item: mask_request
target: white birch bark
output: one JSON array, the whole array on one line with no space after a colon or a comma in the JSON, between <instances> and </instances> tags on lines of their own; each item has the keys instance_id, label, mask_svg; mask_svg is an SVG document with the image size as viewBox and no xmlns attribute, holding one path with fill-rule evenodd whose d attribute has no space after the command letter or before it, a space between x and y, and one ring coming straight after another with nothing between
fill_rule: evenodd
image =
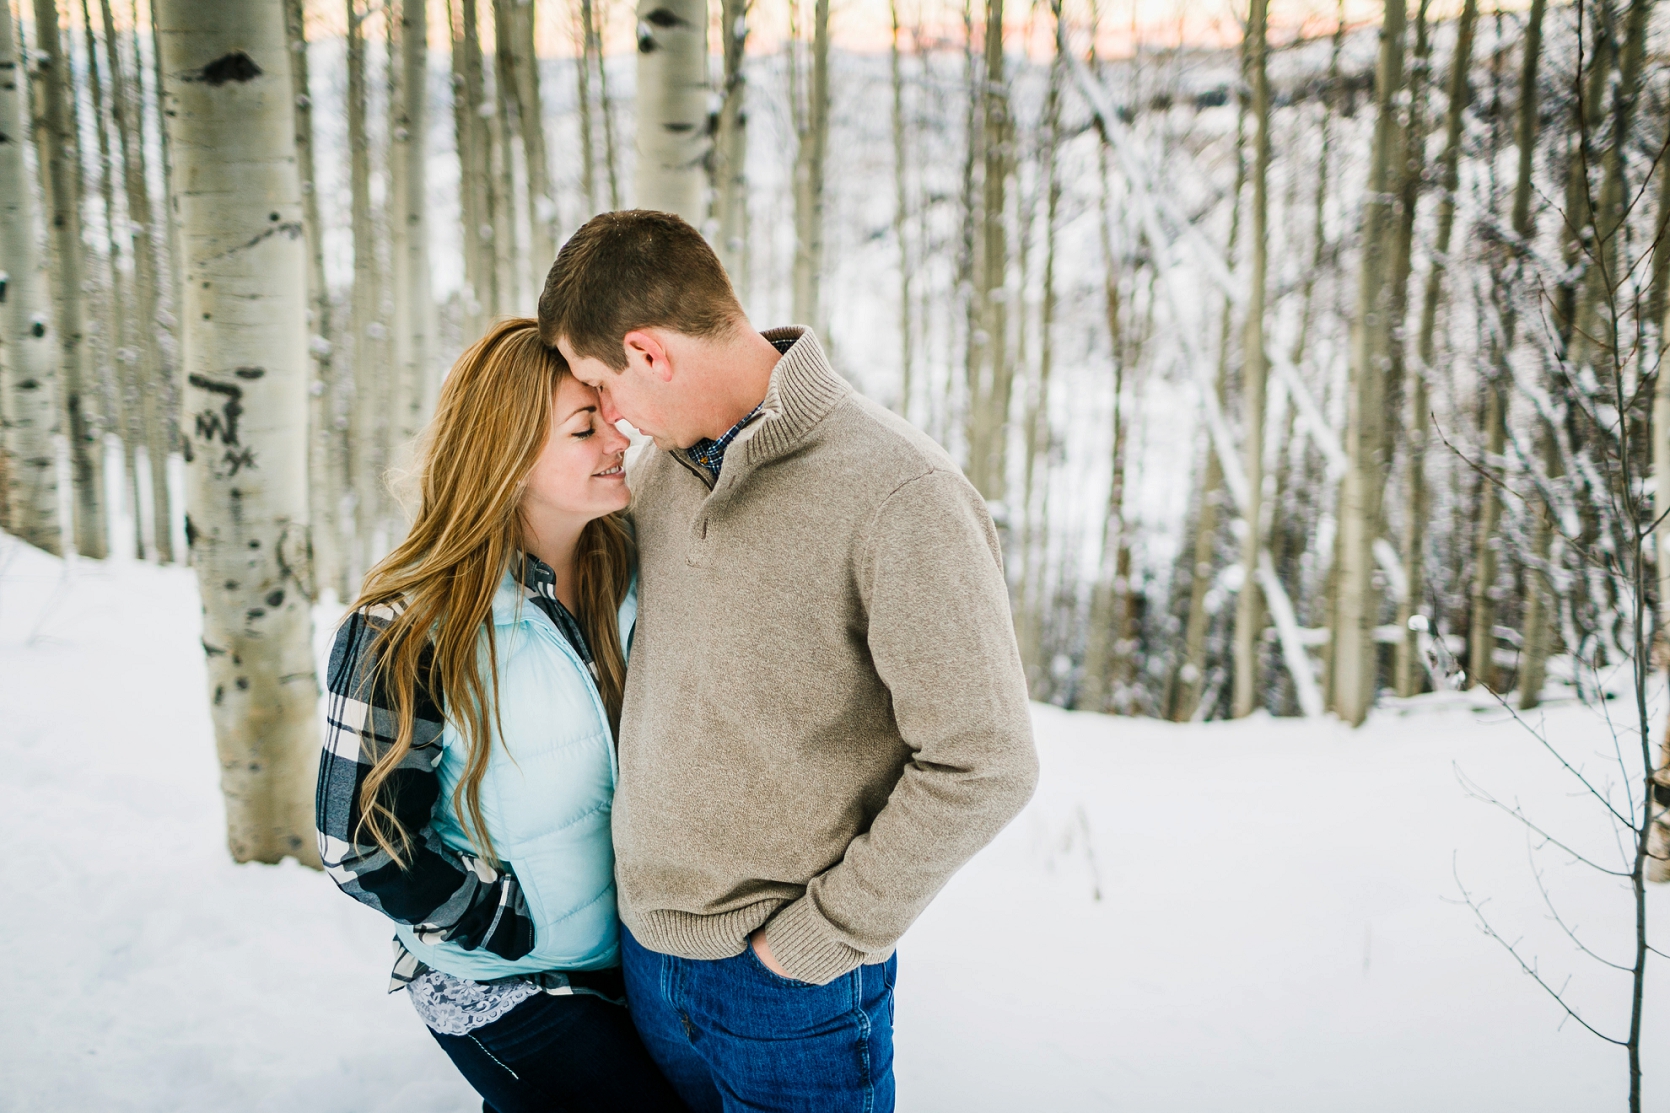
<instances>
[{"instance_id":1,"label":"white birch bark","mask_svg":"<svg viewBox=\"0 0 1670 1113\"><path fill-rule=\"evenodd\" d=\"M603 41L609 8L609 4L596 0L591 7L590 33L593 37L593 57L596 65L598 84L598 102L603 130L605 168L609 192L609 206L613 212L623 207L615 106L609 90L608 64L603 52Z\"/></svg>"},{"instance_id":2,"label":"white birch bark","mask_svg":"<svg viewBox=\"0 0 1670 1113\"><path fill-rule=\"evenodd\" d=\"M203 601L203 640L233 858L273 862L286 856L317 865L311 803L318 745L315 715L318 691L310 640L311 559L309 546L306 445L308 380L306 248L295 145L292 87L282 0L159 0L158 23L175 170L171 202L178 208L185 269L182 340L186 385L188 534Z\"/></svg>"},{"instance_id":3,"label":"white birch bark","mask_svg":"<svg viewBox=\"0 0 1670 1113\"><path fill-rule=\"evenodd\" d=\"M1268 179L1271 156L1269 84L1267 70L1267 0L1252 0L1247 35L1247 58L1251 73L1254 150L1252 176L1250 291L1247 304L1242 391L1244 410L1244 448L1248 490L1242 558L1245 575L1237 600L1233 653L1234 660L1233 717L1250 715L1258 704L1259 662L1265 611L1256 573L1265 543L1263 532L1264 439L1267 376L1264 321L1267 282L1268 242Z\"/></svg>"},{"instance_id":4,"label":"white birch bark","mask_svg":"<svg viewBox=\"0 0 1670 1113\"><path fill-rule=\"evenodd\" d=\"M316 376L310 386L308 480L315 574L320 584L335 587L341 596L346 596L338 553L340 539L336 515L342 492L334 447L337 441L334 419L335 388L331 342L331 300L325 277L321 219L317 195L304 0L285 0L286 32L291 55L298 167L307 247L310 347Z\"/></svg>"},{"instance_id":5,"label":"white birch bark","mask_svg":"<svg viewBox=\"0 0 1670 1113\"><path fill-rule=\"evenodd\" d=\"M507 91L513 98L525 165L529 227L530 287L536 299L557 250L557 203L551 179L543 123L543 111L536 46L536 9L534 0L518 0L504 13L507 25L505 39L512 80Z\"/></svg>"},{"instance_id":6,"label":"white birch bark","mask_svg":"<svg viewBox=\"0 0 1670 1113\"><path fill-rule=\"evenodd\" d=\"M139 61L135 26L134 80L128 80L111 0L100 0L112 91L112 116L122 156L124 189L130 235L124 235L133 259L137 323L133 356L139 397L139 435L147 450L153 532L149 539L154 559L159 563L173 562L172 513L167 478L167 460L170 448L165 407L167 382L158 335L160 296L154 221L143 142L139 101L136 95Z\"/></svg>"},{"instance_id":7,"label":"white birch bark","mask_svg":"<svg viewBox=\"0 0 1670 1113\"><path fill-rule=\"evenodd\" d=\"M1050 410L1057 305L1056 250L1063 187L1060 172L1062 81L1064 71L1062 15L1058 4L1053 7L1055 38L1042 115L1039 157L1044 197L1044 260L1041 282L1038 356L1025 423L1025 462L1021 496L1024 526L1020 548L1020 573L1017 633L1023 663L1034 698L1043 698L1048 671L1043 660L1043 631L1048 598L1042 580L1050 535L1049 458L1052 429ZM905 370L905 401L909 402L911 302L902 215L896 227L905 276L901 283L901 324ZM903 136L898 85L895 67L895 136ZM900 184L898 204L905 203L902 166L897 172ZM903 160L903 143L896 142L896 158ZM893 5L896 48L897 42L897 4Z\"/></svg>"},{"instance_id":8,"label":"white birch bark","mask_svg":"<svg viewBox=\"0 0 1670 1113\"><path fill-rule=\"evenodd\" d=\"M373 533L381 511L380 467L380 420L386 401L381 391L377 357L379 346L371 333L380 309L370 191L371 155L367 123L368 84L362 0L347 0L347 135L349 150L350 212L354 275L349 304L353 357L353 402L350 420L348 467L354 494L354 517L348 578L355 586L373 561Z\"/></svg>"},{"instance_id":9,"label":"white birch bark","mask_svg":"<svg viewBox=\"0 0 1670 1113\"><path fill-rule=\"evenodd\" d=\"M588 219L598 211L597 199L595 145L593 134L593 120L591 70L601 59L593 60L593 21L591 0L579 0L574 10L576 50L575 62L576 84L576 112L578 119L581 165L581 191L585 209L582 219Z\"/></svg>"},{"instance_id":10,"label":"white birch bark","mask_svg":"<svg viewBox=\"0 0 1670 1113\"><path fill-rule=\"evenodd\" d=\"M417 436L438 392L439 382L431 367L431 330L434 318L428 253L427 192L427 0L402 0L400 11L401 100L391 160L400 162L402 212L395 217L402 227L402 236L396 241L403 254L396 271L400 281L395 293L401 307L396 340L399 389L397 400L397 436L403 444Z\"/></svg>"},{"instance_id":11,"label":"white birch bark","mask_svg":"<svg viewBox=\"0 0 1670 1113\"><path fill-rule=\"evenodd\" d=\"M469 336L479 336L484 330L485 283L483 279L479 233L483 218L479 184L473 171L475 164L475 134L480 120L472 115L471 71L468 37L474 14L473 0L448 0L447 6L451 37L450 59L455 149L459 164L459 197L461 213L461 249L464 267L464 328Z\"/></svg>"},{"instance_id":12,"label":"white birch bark","mask_svg":"<svg viewBox=\"0 0 1670 1113\"><path fill-rule=\"evenodd\" d=\"M519 290L524 273L518 262L525 240L517 235L514 153L519 144L513 104L512 83L504 34L509 20L499 17L506 0L493 0L495 48L493 59L493 115L486 130L490 141L491 172L487 178L492 231L492 257L496 265L494 316L499 317L513 313L519 301Z\"/></svg>"},{"instance_id":13,"label":"white birch bark","mask_svg":"<svg viewBox=\"0 0 1670 1113\"><path fill-rule=\"evenodd\" d=\"M24 71L9 5L0 10L0 271L5 293L0 294L0 413L4 418L4 504L7 509L6 527L25 541L54 554L62 552L55 459L55 440L58 433L57 376L61 350L51 324L50 276L37 245L35 195L24 153L25 136Z\"/></svg>"},{"instance_id":14,"label":"white birch bark","mask_svg":"<svg viewBox=\"0 0 1670 1113\"><path fill-rule=\"evenodd\" d=\"M717 250L741 302L748 304L749 270L746 155L747 143L745 100L747 86L744 67L749 0L722 0L721 37L723 80L714 151L714 207L717 226Z\"/></svg>"},{"instance_id":15,"label":"white birch bark","mask_svg":"<svg viewBox=\"0 0 1670 1113\"><path fill-rule=\"evenodd\" d=\"M1331 642L1333 669L1331 675L1335 710L1352 725L1361 725L1373 703L1378 681L1377 647L1373 639L1380 599L1373 581L1375 561L1372 544L1379 535L1385 474L1384 381L1390 327L1388 274L1393 234L1392 207L1398 122L1397 101L1403 85L1404 0L1386 0L1377 73L1374 141L1363 211L1363 253L1352 342L1351 396L1345 448L1349 462L1340 493L1339 595Z\"/></svg>"},{"instance_id":16,"label":"white birch bark","mask_svg":"<svg viewBox=\"0 0 1670 1113\"><path fill-rule=\"evenodd\" d=\"M37 138L44 156L43 177L47 188L46 208L52 251L53 298L61 358L60 395L65 433L69 440L72 472L75 546L79 555L101 559L109 552L105 516L103 443L98 421L97 389L84 335L83 308L84 257L81 236L80 196L69 105L69 56L62 43L55 0L35 0L34 9L40 75Z\"/></svg>"},{"instance_id":17,"label":"white birch bark","mask_svg":"<svg viewBox=\"0 0 1670 1113\"><path fill-rule=\"evenodd\" d=\"M706 0L639 0L637 11L638 61L636 207L673 213L699 227L706 216L704 161L708 150L707 122L708 96L706 37L708 22Z\"/></svg>"},{"instance_id":18,"label":"white birch bark","mask_svg":"<svg viewBox=\"0 0 1670 1113\"><path fill-rule=\"evenodd\" d=\"M1439 195L1432 259L1425 281L1417 341L1417 361L1410 384L1409 467L1405 495L1407 533L1404 552L1406 587L1398 615L1403 640L1398 644L1394 678L1399 696L1415 696L1420 686L1419 640L1426 631L1410 628L1410 618L1419 613L1424 579L1425 535L1428 506L1424 465L1428 434L1428 376L1436 375L1436 329L1454 224L1459 161L1465 111L1471 96L1468 74L1478 7L1477 0L1465 0L1451 61L1444 147L1436 167ZM1522 82L1521 93L1532 120L1528 141L1522 127L1521 148L1522 187L1528 196L1534 143L1535 83L1537 40L1528 34L1525 47L1533 53L1526 63L1530 89ZM1534 0L1532 24L1539 29L1543 0ZM1519 194L1516 189L1515 214L1520 212Z\"/></svg>"},{"instance_id":19,"label":"white birch bark","mask_svg":"<svg viewBox=\"0 0 1670 1113\"><path fill-rule=\"evenodd\" d=\"M411 201L408 185L409 162L404 155L411 137L406 125L407 75L403 62L405 50L404 2L385 0L383 11L386 128L384 132L383 169L387 189L381 205L377 207L377 229L386 239L378 260L384 285L379 299L380 313L386 316L387 332L382 347L387 355L387 364L380 364L386 390L381 399L383 410L385 459L389 468L400 468L411 368L411 313L407 217Z\"/></svg>"},{"instance_id":20,"label":"white birch bark","mask_svg":"<svg viewBox=\"0 0 1670 1113\"><path fill-rule=\"evenodd\" d=\"M1004 0L987 0L984 45L985 70L981 90L983 175L981 188L979 244L975 296L978 326L971 335L969 421L970 480L988 500L999 501L1005 498L1007 423L1013 379L1008 349L1008 316L1005 298L1008 263L1008 247L1006 231L1010 125L1004 59Z\"/></svg>"},{"instance_id":21,"label":"white birch bark","mask_svg":"<svg viewBox=\"0 0 1670 1113\"><path fill-rule=\"evenodd\" d=\"M913 367L914 362L911 277L913 262L908 248L906 227L909 213L907 170L907 129L904 105L904 89L900 45L901 32L898 0L890 0L891 39L890 43L891 113L894 165L895 204L893 226L900 267L899 320L901 357L901 385L898 412L908 420L911 406ZM1049 123L1048 171L1053 191L1056 141L1053 116L1047 109L1046 118ZM1052 66L1049 102L1052 111L1058 100L1058 64ZM1049 242L1049 259L1053 262L1054 228L1051 222L1045 232ZM1046 316L1050 309L1053 290L1046 279L1045 298ZM1029 445L1033 437L1035 423L1029 423ZM1032 466L1032 454L1029 450L1028 468ZM1048 352L1048 336L1043 345ZM1056 196L1052 191L1050 197L1052 204Z\"/></svg>"},{"instance_id":22,"label":"white birch bark","mask_svg":"<svg viewBox=\"0 0 1670 1113\"><path fill-rule=\"evenodd\" d=\"M122 469L117 482L126 484L135 558L144 559L146 554L139 503L140 486L136 453L142 429L137 419L140 385L136 380L133 338L127 308L134 298L130 275L120 263L127 237L116 203L117 154L113 140L112 106L106 104L113 82L106 55L106 67L101 73L98 46L89 0L80 0L80 10L86 60L85 77L98 157L99 214L94 234L104 247L89 259L89 267L100 272L92 282L93 318L101 324L101 378L108 404L106 428L120 438Z\"/></svg>"}]
</instances>

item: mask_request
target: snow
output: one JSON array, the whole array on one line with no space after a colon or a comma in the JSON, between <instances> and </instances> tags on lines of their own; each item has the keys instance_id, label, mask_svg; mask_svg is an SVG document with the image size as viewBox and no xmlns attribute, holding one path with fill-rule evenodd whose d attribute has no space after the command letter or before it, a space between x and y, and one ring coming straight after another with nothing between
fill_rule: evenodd
<instances>
[{"instance_id":1,"label":"snow","mask_svg":"<svg viewBox=\"0 0 1670 1113\"><path fill-rule=\"evenodd\" d=\"M1464 791L1456 770L1595 855L1609 852L1605 826L1528 733L1504 714L1454 699L1381 711L1359 732L1329 721L1269 720L1184 726L1035 709L1044 778L1030 808L947 887L901 944L897 1044L901 1111L1052 1110L1570 1110L1622 1105L1624 1056L1568 1021L1459 904L1458 873L1506 937L1517 940L1594 1024L1618 1032L1627 1017L1627 980L1575 952L1542 905L1522 828ZM233 866L226 856L191 573L116 560L71 568L0 535L0 833L7 927L0 934L0 969L19 1004L0 1013L0 1110L459 1111L479 1108L401 996L384 995L390 930L378 916L339 895L326 878L296 866ZM1592 949L1627 959L1631 909L1627 891L1545 850L1534 854L1553 898ZM1548 710L1544 726L1566 753L1599 776L1613 745L1601 716L1568 704ZM1670 1062L1660 1003L1670 991L1661 963L1649 980L1645 1048L1649 1105ZM1670 896L1653 891L1649 921L1670 915Z\"/></svg>"}]
</instances>

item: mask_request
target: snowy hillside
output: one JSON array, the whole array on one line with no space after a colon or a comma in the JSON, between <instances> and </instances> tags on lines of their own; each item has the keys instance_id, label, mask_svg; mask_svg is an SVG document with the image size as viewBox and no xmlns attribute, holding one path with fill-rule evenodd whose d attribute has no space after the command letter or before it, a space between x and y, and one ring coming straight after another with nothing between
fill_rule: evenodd
<instances>
[{"instance_id":1,"label":"snowy hillside","mask_svg":"<svg viewBox=\"0 0 1670 1113\"><path fill-rule=\"evenodd\" d=\"M1458 706L1376 714L1365 729L1267 719L1193 726L1036 710L1044 782L1026 813L950 885L901 945L898 1051L902 1111L1105 1110L1371 1111L1590 1110L1623 1105L1623 1057L1562 1016L1457 901L1451 862L1504 935L1525 947L1595 1025L1617 1030L1627 1013L1626 980L1575 952L1541 903L1521 828L1463 792L1455 771L1526 810L1586 852L1608 853L1604 828L1525 733L1498 713ZM301 867L232 866L225 854L191 573L114 560L73 569L0 535L0 890L6 894L0 965L14 1005L0 1013L0 1111L464 1111L477 1106L402 998L384 996L388 925ZM1538 851L1548 890L1591 948L1625 959L1629 895ZM1598 769L1612 740L1594 713L1568 704L1547 711L1547 727L1572 759ZM1647 1103L1666 1094L1669 982L1661 962L1648 986ZM1652 917L1670 917L1670 896L1653 893Z\"/></svg>"}]
</instances>

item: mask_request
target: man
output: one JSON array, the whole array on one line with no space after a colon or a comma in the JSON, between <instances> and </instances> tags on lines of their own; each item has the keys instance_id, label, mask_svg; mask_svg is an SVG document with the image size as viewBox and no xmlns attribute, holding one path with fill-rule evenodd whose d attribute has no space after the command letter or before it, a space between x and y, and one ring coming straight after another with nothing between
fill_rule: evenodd
<instances>
[{"instance_id":1,"label":"man","mask_svg":"<svg viewBox=\"0 0 1670 1113\"><path fill-rule=\"evenodd\" d=\"M981 498L940 448L906 422L857 394L831 368L809 329L752 330L717 258L697 232L675 215L640 211L601 214L562 247L540 298L540 333L600 395L606 420L625 419L656 442L632 472L642 598L620 725L620 778L613 815L624 968L633 1017L652 1055L694 1110L892 1110L893 946L951 875L1020 811L1036 784L1036 755L995 530Z\"/></svg>"}]
</instances>

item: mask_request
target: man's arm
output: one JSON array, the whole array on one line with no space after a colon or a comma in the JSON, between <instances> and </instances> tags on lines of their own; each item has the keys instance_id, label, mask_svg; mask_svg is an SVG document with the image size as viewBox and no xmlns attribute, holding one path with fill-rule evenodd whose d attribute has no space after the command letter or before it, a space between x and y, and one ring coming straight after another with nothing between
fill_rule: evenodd
<instances>
[{"instance_id":1,"label":"man's arm","mask_svg":"<svg viewBox=\"0 0 1670 1113\"><path fill-rule=\"evenodd\" d=\"M344 892L414 930L425 943L449 943L464 950L484 950L510 960L522 957L533 948L533 930L523 892L511 872L447 847L431 823L441 789L435 766L440 757L443 717L438 698L418 684L412 747L381 786L377 797L392 811L394 820L409 836L405 866L391 858L361 825L361 788L372 767L396 742L397 725L388 688L374 673L371 646L387 616L355 613L338 630L327 675L327 732L316 794L316 822L321 856L327 873ZM427 674L427 659L420 662L420 679Z\"/></svg>"},{"instance_id":2,"label":"man's arm","mask_svg":"<svg viewBox=\"0 0 1670 1113\"><path fill-rule=\"evenodd\" d=\"M868 644L878 674L889 690L899 731L914 755L868 831L854 839L840 862L811 881L804 896L784 907L765 927L765 949L788 976L822 984L890 949L952 875L1020 811L1035 788L1037 772L1026 685L1014 635L996 533L981 498L960 474L938 470L900 486L879 510L864 546L860 579L868 614Z\"/></svg>"}]
</instances>

